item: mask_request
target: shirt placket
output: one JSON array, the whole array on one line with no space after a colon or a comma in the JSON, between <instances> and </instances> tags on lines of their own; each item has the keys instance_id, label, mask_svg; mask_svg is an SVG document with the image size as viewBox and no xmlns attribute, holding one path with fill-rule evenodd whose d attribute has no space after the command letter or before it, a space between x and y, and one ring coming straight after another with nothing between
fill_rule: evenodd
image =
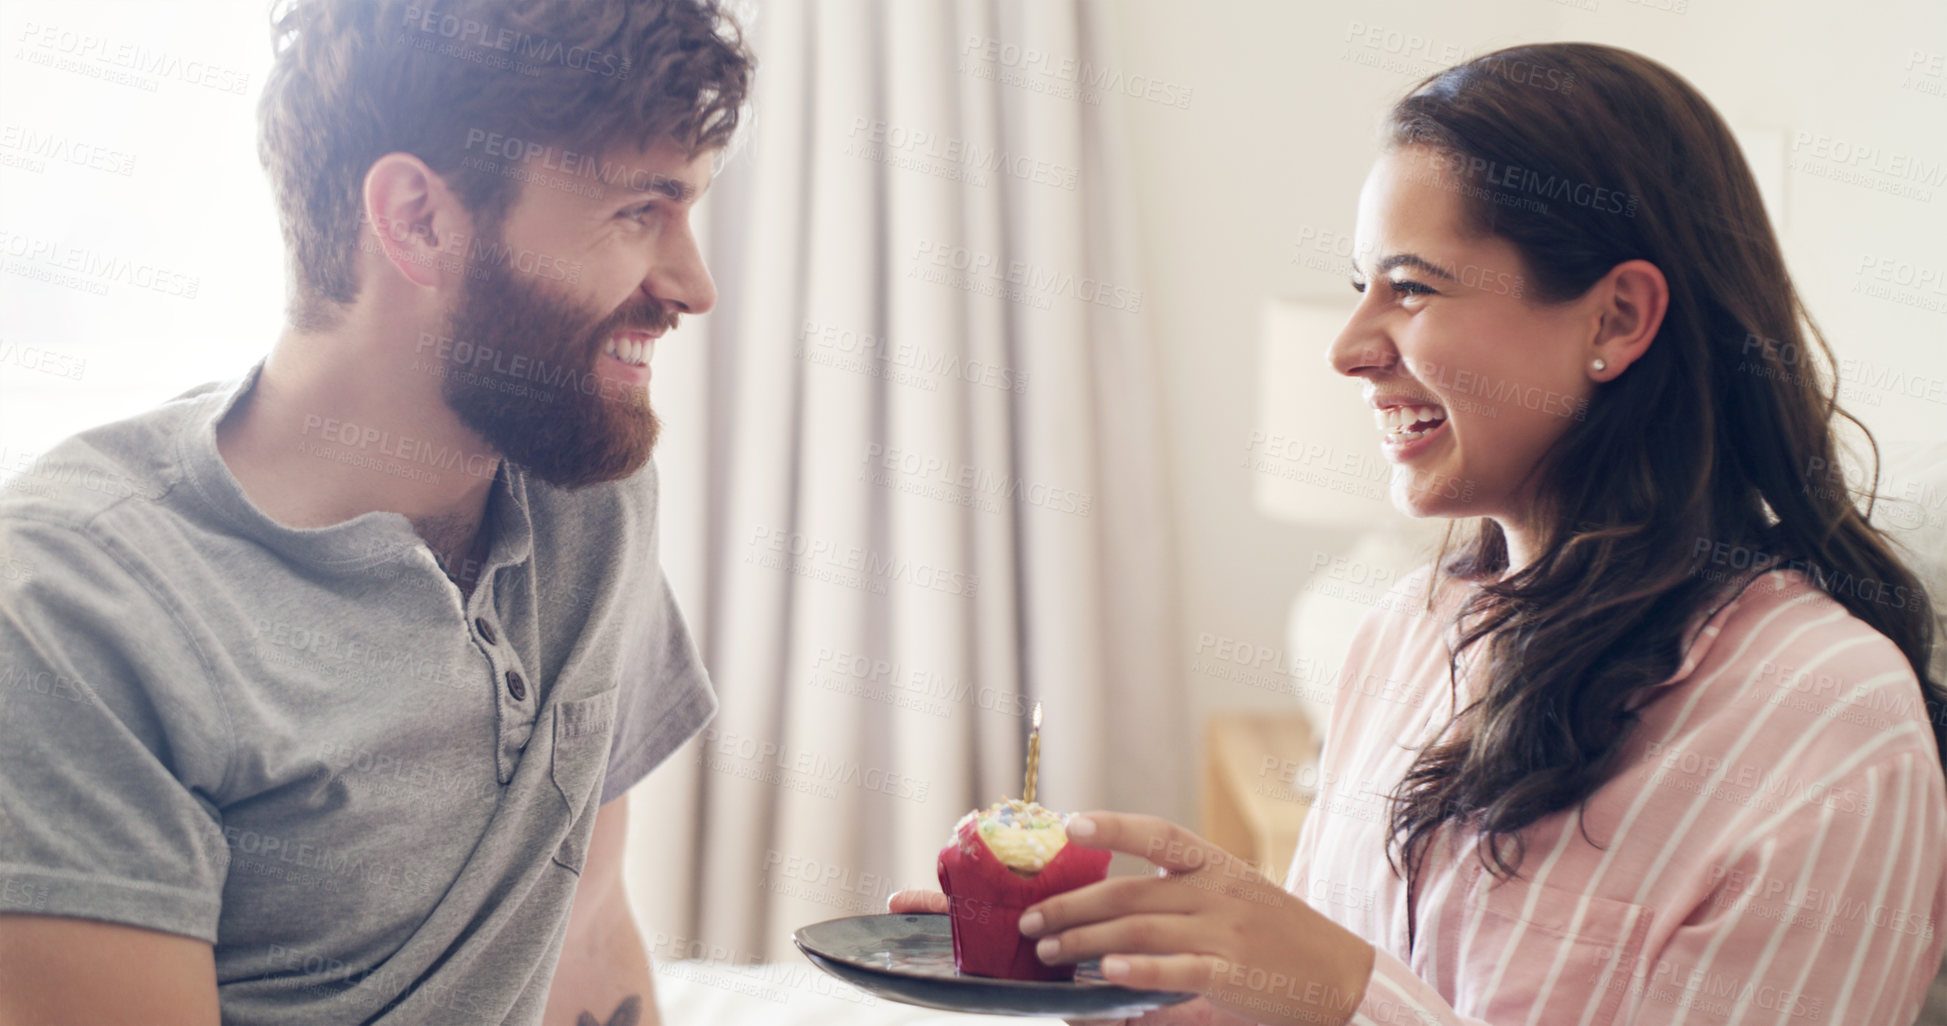
<instances>
[{"instance_id":1,"label":"shirt placket","mask_svg":"<svg viewBox=\"0 0 1947 1026\"><path fill-rule=\"evenodd\" d=\"M533 731L539 699L537 689L512 641L512 632L505 629L495 608L494 572L489 570L477 585L466 610L469 634L486 661L490 688L495 696L496 716L496 768L498 782L504 785L510 781Z\"/></svg>"}]
</instances>

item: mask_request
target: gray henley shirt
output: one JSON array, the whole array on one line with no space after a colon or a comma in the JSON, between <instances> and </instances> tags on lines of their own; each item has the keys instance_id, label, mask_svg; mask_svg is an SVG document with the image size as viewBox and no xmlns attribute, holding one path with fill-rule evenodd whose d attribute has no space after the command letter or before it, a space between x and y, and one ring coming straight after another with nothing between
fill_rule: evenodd
<instances>
[{"instance_id":1,"label":"gray henley shirt","mask_svg":"<svg viewBox=\"0 0 1947 1026\"><path fill-rule=\"evenodd\" d=\"M324 529L294 530L272 521L249 501L215 448L215 423L254 385L261 363L231 382L201 386L152 411L69 438L0 487L0 910L107 920L211 941L225 1023L539 1023L599 805L620 795L707 723L717 702L658 562L654 466L620 482L565 492L504 464L496 471L485 525L492 543L474 592L464 600L402 514L376 511ZM417 473L467 473L450 455L343 432L310 450L321 459L407 458Z\"/></svg>"}]
</instances>

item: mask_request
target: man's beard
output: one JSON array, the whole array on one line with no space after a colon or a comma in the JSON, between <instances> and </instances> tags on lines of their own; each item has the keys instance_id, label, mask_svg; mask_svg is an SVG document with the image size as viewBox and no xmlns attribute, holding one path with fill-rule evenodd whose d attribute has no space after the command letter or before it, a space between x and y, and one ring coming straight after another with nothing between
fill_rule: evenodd
<instances>
[{"instance_id":1,"label":"man's beard","mask_svg":"<svg viewBox=\"0 0 1947 1026\"><path fill-rule=\"evenodd\" d=\"M441 396L455 415L507 460L526 468L533 477L568 490L630 477L647 462L660 430L644 389L608 383L594 369L606 339L619 329L667 330L676 320L666 308L643 296L606 316L596 316L510 265L508 248L495 242L485 259L471 259L457 310L448 318L449 353L469 360L447 359Z\"/></svg>"}]
</instances>

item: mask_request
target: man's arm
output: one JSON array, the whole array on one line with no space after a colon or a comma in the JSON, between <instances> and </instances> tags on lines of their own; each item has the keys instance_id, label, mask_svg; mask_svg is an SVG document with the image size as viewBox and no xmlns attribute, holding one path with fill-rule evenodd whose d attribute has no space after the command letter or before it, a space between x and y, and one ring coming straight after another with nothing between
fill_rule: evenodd
<instances>
[{"instance_id":1,"label":"man's arm","mask_svg":"<svg viewBox=\"0 0 1947 1026\"><path fill-rule=\"evenodd\" d=\"M568 931L550 990L544 1016L544 1026L657 1026L659 1022L649 958L625 894L622 857L627 831L626 793L600 807L571 913Z\"/></svg>"},{"instance_id":2,"label":"man's arm","mask_svg":"<svg viewBox=\"0 0 1947 1026\"><path fill-rule=\"evenodd\" d=\"M27 914L0 914L0 1026L35 1026L82 1023L110 1026L216 1026L219 1013L212 944L193 938L96 920Z\"/></svg>"}]
</instances>

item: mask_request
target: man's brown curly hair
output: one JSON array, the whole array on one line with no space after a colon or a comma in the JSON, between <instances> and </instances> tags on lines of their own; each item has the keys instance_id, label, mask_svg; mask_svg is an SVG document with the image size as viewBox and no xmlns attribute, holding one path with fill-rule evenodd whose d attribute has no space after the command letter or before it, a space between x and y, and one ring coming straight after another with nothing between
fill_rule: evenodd
<instances>
[{"instance_id":1,"label":"man's brown curly hair","mask_svg":"<svg viewBox=\"0 0 1947 1026\"><path fill-rule=\"evenodd\" d=\"M271 178L292 268L291 322L301 330L325 329L358 294L355 260L365 173L378 158L395 151L416 155L453 187L475 219L477 236L489 236L518 196L519 180L463 158L484 133L598 156L620 146L643 149L667 137L691 153L723 148L735 133L750 87L755 61L734 18L715 0L279 0L271 14L274 63L259 105L259 156Z\"/></svg>"}]
</instances>

